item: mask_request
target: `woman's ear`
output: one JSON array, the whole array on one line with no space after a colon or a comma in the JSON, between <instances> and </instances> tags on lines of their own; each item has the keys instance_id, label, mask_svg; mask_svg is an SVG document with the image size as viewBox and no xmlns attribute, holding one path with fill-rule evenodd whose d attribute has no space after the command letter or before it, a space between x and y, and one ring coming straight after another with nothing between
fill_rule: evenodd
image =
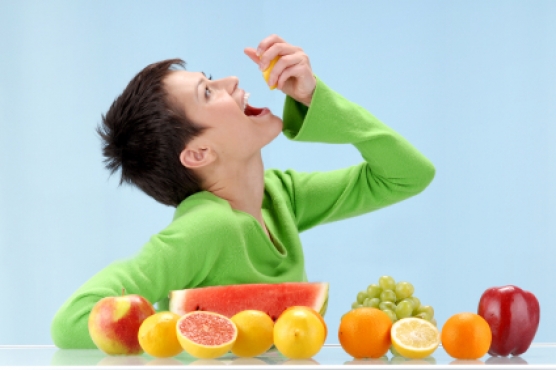
<instances>
[{"instance_id":1,"label":"woman's ear","mask_svg":"<svg viewBox=\"0 0 556 370\"><path fill-rule=\"evenodd\" d=\"M188 145L181 152L179 157L181 162L183 166L193 169L197 169L205 166L213 162L215 158L214 152L212 151L210 147L203 147Z\"/></svg>"}]
</instances>

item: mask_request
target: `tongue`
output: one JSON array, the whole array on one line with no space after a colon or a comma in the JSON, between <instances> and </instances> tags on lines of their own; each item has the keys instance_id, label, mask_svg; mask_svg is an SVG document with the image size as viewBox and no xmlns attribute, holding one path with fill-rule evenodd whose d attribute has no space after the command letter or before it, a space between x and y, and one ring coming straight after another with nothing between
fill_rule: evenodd
<instances>
[{"instance_id":1,"label":"tongue","mask_svg":"<svg viewBox=\"0 0 556 370\"><path fill-rule=\"evenodd\" d=\"M260 115L263 111L263 109L261 108L257 108L253 107L248 104L247 104L245 109L244 112L247 116L256 116Z\"/></svg>"}]
</instances>

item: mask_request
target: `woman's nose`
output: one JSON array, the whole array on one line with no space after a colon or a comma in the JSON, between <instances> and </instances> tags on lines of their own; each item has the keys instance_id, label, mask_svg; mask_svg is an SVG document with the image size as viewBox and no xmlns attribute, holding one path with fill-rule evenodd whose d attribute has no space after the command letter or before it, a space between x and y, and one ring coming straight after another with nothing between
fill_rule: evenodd
<instances>
[{"instance_id":1,"label":"woman's nose","mask_svg":"<svg viewBox=\"0 0 556 370\"><path fill-rule=\"evenodd\" d=\"M238 87L239 81L238 77L234 76L230 76L227 78L228 82L229 90L228 90L230 94Z\"/></svg>"},{"instance_id":2,"label":"woman's nose","mask_svg":"<svg viewBox=\"0 0 556 370\"><path fill-rule=\"evenodd\" d=\"M230 94L234 92L237 87L239 83L239 81L238 77L234 76L230 76L214 81L218 83L219 87L225 90Z\"/></svg>"}]
</instances>

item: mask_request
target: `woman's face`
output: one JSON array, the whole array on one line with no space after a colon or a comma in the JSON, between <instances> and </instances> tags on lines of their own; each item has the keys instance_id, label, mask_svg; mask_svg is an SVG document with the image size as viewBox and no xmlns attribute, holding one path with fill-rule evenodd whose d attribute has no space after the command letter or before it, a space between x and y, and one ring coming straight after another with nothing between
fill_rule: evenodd
<instances>
[{"instance_id":1,"label":"woman's face","mask_svg":"<svg viewBox=\"0 0 556 370\"><path fill-rule=\"evenodd\" d=\"M235 159L247 159L257 153L280 133L282 129L282 120L278 117L273 115L267 108L259 109L248 106L244 90L238 88L238 77L229 77L217 80L209 80L203 73L180 70L171 72L164 80L166 89L175 102L183 107L188 119L206 128L204 132L193 140L207 142L215 152L220 160L227 161Z\"/></svg>"}]
</instances>

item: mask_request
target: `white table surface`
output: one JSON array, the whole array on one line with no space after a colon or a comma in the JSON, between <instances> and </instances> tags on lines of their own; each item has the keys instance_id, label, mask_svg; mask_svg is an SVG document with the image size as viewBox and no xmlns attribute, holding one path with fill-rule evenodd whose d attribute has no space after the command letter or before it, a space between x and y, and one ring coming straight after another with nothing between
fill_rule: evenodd
<instances>
[{"instance_id":1,"label":"white table surface","mask_svg":"<svg viewBox=\"0 0 556 370\"><path fill-rule=\"evenodd\" d=\"M411 360L400 357L393 357L389 352L385 358L373 360L356 360L351 357L338 345L325 345L318 354L309 360L297 361L287 359L274 349L261 356L254 358L238 358L230 354L214 360L198 360L184 353L170 359L155 359L145 354L140 356L109 356L98 350L62 350L50 345L35 346L31 345L25 346L0 346L0 368L11 368L86 369L101 367L108 369L135 369L139 367L145 369L224 369L237 368L260 369L293 369L297 368L308 369L423 369L427 368L442 369L501 369L505 368L518 369L556 369L556 343L534 343L527 352L518 357L500 358L487 355L480 359L471 361L454 360L440 347L428 358L421 360Z\"/></svg>"}]
</instances>

